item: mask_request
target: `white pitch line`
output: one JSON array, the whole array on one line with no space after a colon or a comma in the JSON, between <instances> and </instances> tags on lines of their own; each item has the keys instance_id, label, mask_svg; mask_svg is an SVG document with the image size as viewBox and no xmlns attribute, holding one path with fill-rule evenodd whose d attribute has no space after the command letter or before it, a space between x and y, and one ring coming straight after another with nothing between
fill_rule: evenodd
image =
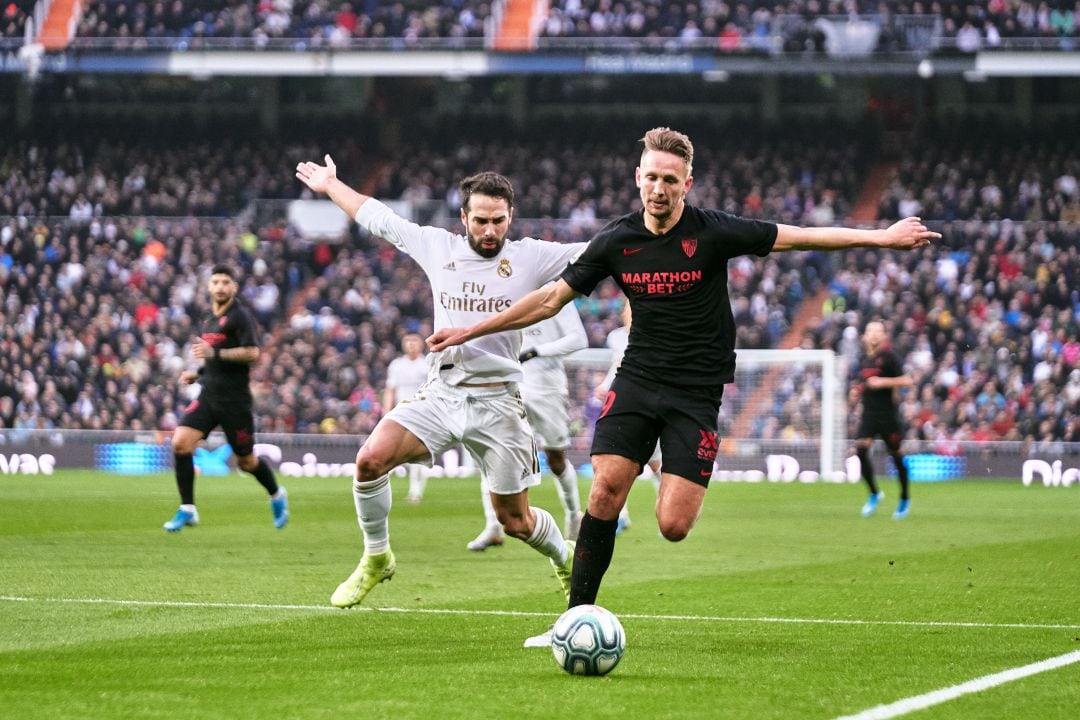
<instances>
[{"instance_id":1,"label":"white pitch line","mask_svg":"<svg viewBox=\"0 0 1080 720\"><path fill-rule=\"evenodd\" d=\"M888 720L955 699L964 695L975 693L1026 677L1072 664L1080 661L1080 650L1019 667L1010 669L924 694L903 699L887 705L880 705L866 710L855 715L839 717L835 720Z\"/></svg>"},{"instance_id":2,"label":"white pitch line","mask_svg":"<svg viewBox=\"0 0 1080 720\"><path fill-rule=\"evenodd\" d=\"M980 628L987 629L1080 630L1080 624L1022 623L1000 623L948 621L859 620L855 619L711 616L619 613L620 618L629 619L726 623L801 624L874 626ZM338 608L321 605L165 601L129 600L101 598L37 598L18 596L0 596L0 602L39 602L81 604L99 604L158 607L244 609L271 610L294 610L328 612L341 612ZM409 614L493 616L552 618L556 613L550 612L421 608L378 607L361 606L350 609L359 612L379 612Z\"/></svg>"}]
</instances>

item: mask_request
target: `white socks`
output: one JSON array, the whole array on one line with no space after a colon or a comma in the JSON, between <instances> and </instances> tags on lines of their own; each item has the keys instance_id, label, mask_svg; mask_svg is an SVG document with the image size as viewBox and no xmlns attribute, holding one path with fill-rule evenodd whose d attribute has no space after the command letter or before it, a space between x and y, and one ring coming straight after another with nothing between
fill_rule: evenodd
<instances>
[{"instance_id":1,"label":"white socks","mask_svg":"<svg viewBox=\"0 0 1080 720\"><path fill-rule=\"evenodd\" d=\"M482 479L481 484L482 503L485 519L485 526L487 530L501 537L503 532L501 524L498 519L489 493Z\"/></svg>"},{"instance_id":2,"label":"white socks","mask_svg":"<svg viewBox=\"0 0 1080 720\"><path fill-rule=\"evenodd\" d=\"M578 486L578 477L577 472L572 463L566 462L564 470L561 475L556 476L560 499L567 515L576 514L581 510Z\"/></svg>"},{"instance_id":3,"label":"white socks","mask_svg":"<svg viewBox=\"0 0 1080 720\"><path fill-rule=\"evenodd\" d=\"M558 526L551 514L541 508L529 507L535 518L534 531L525 542L560 566L564 566L568 558L568 547Z\"/></svg>"},{"instance_id":4,"label":"white socks","mask_svg":"<svg viewBox=\"0 0 1080 720\"><path fill-rule=\"evenodd\" d=\"M405 465L409 481L408 498L415 502L419 501L423 496L426 486L427 479L424 466L417 464L410 463Z\"/></svg>"},{"instance_id":5,"label":"white socks","mask_svg":"<svg viewBox=\"0 0 1080 720\"><path fill-rule=\"evenodd\" d=\"M358 521L364 537L365 554L381 554L389 549L389 537L388 516L392 501L391 489L388 475L384 475L374 481L364 482L354 479L353 492Z\"/></svg>"}]
</instances>

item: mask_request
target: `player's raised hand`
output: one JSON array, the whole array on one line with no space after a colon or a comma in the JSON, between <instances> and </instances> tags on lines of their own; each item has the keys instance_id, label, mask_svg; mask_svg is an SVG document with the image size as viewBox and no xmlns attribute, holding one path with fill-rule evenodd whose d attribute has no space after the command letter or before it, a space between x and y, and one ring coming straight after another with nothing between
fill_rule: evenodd
<instances>
[{"instance_id":1,"label":"player's raised hand","mask_svg":"<svg viewBox=\"0 0 1080 720\"><path fill-rule=\"evenodd\" d=\"M440 351L448 347L462 344L469 339L464 328L451 327L437 330L425 340L430 351Z\"/></svg>"},{"instance_id":2,"label":"player's raised hand","mask_svg":"<svg viewBox=\"0 0 1080 720\"><path fill-rule=\"evenodd\" d=\"M909 217L895 223L886 230L886 247L897 249L909 250L929 245L932 239L938 239L942 237L940 233L929 231L918 217Z\"/></svg>"},{"instance_id":3,"label":"player's raised hand","mask_svg":"<svg viewBox=\"0 0 1080 720\"><path fill-rule=\"evenodd\" d=\"M330 181L336 178L336 166L330 155L326 154L324 158L326 165L321 165L308 161L298 163L295 174L297 178L315 192L326 193Z\"/></svg>"}]
</instances>

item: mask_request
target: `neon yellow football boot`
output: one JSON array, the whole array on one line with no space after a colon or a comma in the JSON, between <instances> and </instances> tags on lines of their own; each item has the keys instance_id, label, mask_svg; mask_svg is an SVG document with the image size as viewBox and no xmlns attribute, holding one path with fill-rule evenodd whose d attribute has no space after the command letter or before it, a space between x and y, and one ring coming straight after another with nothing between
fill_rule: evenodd
<instances>
[{"instance_id":1,"label":"neon yellow football boot","mask_svg":"<svg viewBox=\"0 0 1080 720\"><path fill-rule=\"evenodd\" d=\"M553 560L550 561L568 601L570 595L572 570L574 559L575 541L566 540L567 552L567 559L565 563L560 566Z\"/></svg>"},{"instance_id":2,"label":"neon yellow football boot","mask_svg":"<svg viewBox=\"0 0 1080 720\"><path fill-rule=\"evenodd\" d=\"M344 582L340 584L331 597L331 605L340 608L347 608L359 604L376 585L392 578L396 571L396 563L392 550L372 555L364 554L356 569Z\"/></svg>"}]
</instances>

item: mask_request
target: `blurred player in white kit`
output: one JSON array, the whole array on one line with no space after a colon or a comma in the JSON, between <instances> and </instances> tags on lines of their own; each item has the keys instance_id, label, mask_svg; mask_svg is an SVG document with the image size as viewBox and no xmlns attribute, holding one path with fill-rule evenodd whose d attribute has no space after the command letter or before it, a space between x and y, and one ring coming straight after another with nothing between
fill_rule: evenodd
<instances>
[{"instance_id":1,"label":"blurred player in white kit","mask_svg":"<svg viewBox=\"0 0 1080 720\"><path fill-rule=\"evenodd\" d=\"M424 354L425 344L419 334L409 333L402 337L402 355L394 359L388 366L384 392L382 397L384 411L388 411L394 407L413 398L427 380L429 374L428 361ZM427 481L425 469L422 465L415 463L408 463L402 466L406 472L409 482L406 500L411 503L419 503L422 499Z\"/></svg>"},{"instance_id":2,"label":"blurred player in white kit","mask_svg":"<svg viewBox=\"0 0 1080 720\"><path fill-rule=\"evenodd\" d=\"M564 535L569 540L576 540L581 514L577 472L572 462L567 461L566 452L570 446L568 402L569 392L564 357L588 346L587 336L575 306L569 303L555 316L522 330L522 351L519 357L524 370L524 380L520 388L527 412L538 446L544 450L550 469L556 480L560 501L564 510ZM503 544L503 534L488 493L482 490L486 524L484 530L466 546L470 551L482 551L491 546Z\"/></svg>"}]
</instances>

